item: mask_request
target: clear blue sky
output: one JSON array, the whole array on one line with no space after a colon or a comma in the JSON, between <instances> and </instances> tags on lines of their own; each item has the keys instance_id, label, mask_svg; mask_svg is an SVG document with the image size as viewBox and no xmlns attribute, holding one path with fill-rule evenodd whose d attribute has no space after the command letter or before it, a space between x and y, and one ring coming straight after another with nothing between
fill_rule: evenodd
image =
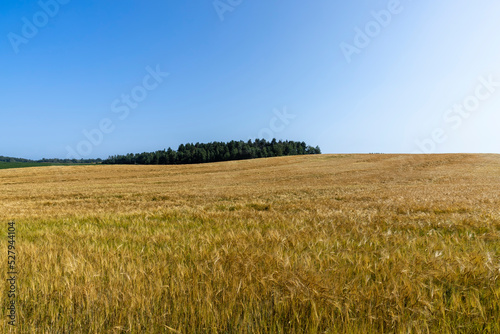
<instances>
[{"instance_id":1,"label":"clear blue sky","mask_svg":"<svg viewBox=\"0 0 500 334\"><path fill-rule=\"evenodd\" d=\"M107 1L46 0L38 1L5 0L0 3L0 108L1 117L0 155L33 158L69 156L72 151L82 157L106 157L110 155L177 147L181 143L237 140L262 137L305 141L321 147L324 153L415 152L500 152L500 57L500 3L492 0L476 2L459 0L429 1L296 1L232 0L187 2L158 0L142 1L121 0ZM150 76L157 69L170 75Z\"/></svg>"}]
</instances>

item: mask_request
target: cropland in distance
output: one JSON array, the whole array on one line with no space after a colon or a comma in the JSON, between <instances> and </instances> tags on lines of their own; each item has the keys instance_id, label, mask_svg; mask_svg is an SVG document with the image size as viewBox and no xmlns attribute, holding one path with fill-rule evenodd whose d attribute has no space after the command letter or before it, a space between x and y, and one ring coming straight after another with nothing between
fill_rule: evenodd
<instances>
[{"instance_id":1,"label":"cropland in distance","mask_svg":"<svg viewBox=\"0 0 500 334\"><path fill-rule=\"evenodd\" d=\"M57 166L0 170L0 216L5 228L9 220L16 220L18 278L18 332L23 333L45 332L98 333L142 332L149 333L367 333L371 332L424 333L500 333L500 155L452 155L322 155L285 157L182 166L127 166L123 165ZM0 250L7 249L7 238L0 238ZM7 333L7 321L1 321L0 332ZM5 302L0 311L3 320L7 317ZM7 300L4 288L0 300ZM6 263L1 276L6 279Z\"/></svg>"}]
</instances>

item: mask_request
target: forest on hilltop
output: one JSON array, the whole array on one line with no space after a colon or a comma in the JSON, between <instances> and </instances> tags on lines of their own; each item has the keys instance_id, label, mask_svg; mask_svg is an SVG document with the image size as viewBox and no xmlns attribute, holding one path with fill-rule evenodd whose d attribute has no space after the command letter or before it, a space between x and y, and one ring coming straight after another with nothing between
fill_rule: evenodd
<instances>
[{"instance_id":1,"label":"forest on hilltop","mask_svg":"<svg viewBox=\"0 0 500 334\"><path fill-rule=\"evenodd\" d=\"M273 140L269 142L264 139L257 139L249 142L239 141L203 143L191 143L179 145L177 151L171 149L133 154L111 156L102 162L104 164L158 164L162 165L175 164L188 164L203 163L273 157L294 155L317 154L321 154L321 148L309 146L304 142Z\"/></svg>"}]
</instances>

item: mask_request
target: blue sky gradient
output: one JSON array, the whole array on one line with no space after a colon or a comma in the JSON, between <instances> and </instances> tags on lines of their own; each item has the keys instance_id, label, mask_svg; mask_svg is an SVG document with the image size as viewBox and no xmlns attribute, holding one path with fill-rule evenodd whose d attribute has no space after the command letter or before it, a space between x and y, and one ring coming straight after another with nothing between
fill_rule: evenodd
<instances>
[{"instance_id":1,"label":"blue sky gradient","mask_svg":"<svg viewBox=\"0 0 500 334\"><path fill-rule=\"evenodd\" d=\"M10 0L0 3L0 112L2 123L0 134L0 155L32 158L77 156L89 158L178 147L179 143L242 140L259 137L298 140L320 146L324 153L500 152L500 70L499 3L492 1L366 1L338 2L322 0L308 3L296 1L169 1L81 1L55 0L29 1ZM133 92L148 94L122 119L113 104ZM144 91L143 82L149 70L158 68L169 73L154 89ZM345 53L347 44L356 53ZM27 26L32 25L38 31L34 33ZM100 127L103 121L107 126L104 132Z\"/></svg>"}]
</instances>

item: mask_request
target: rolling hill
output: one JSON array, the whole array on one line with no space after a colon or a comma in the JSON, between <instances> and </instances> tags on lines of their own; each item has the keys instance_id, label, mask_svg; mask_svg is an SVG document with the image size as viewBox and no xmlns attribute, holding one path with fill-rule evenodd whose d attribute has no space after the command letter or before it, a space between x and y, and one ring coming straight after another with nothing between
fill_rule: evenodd
<instances>
[{"instance_id":1,"label":"rolling hill","mask_svg":"<svg viewBox=\"0 0 500 334\"><path fill-rule=\"evenodd\" d=\"M71 332L246 332L250 333L421 332L500 332L497 320L500 316L500 155L326 155L296 156L192 165L156 166L113 165L69 166L0 170L0 214L2 221L16 220L19 268L19 330L29 332L35 329ZM0 239L0 249L7 249L7 240Z\"/></svg>"}]
</instances>

